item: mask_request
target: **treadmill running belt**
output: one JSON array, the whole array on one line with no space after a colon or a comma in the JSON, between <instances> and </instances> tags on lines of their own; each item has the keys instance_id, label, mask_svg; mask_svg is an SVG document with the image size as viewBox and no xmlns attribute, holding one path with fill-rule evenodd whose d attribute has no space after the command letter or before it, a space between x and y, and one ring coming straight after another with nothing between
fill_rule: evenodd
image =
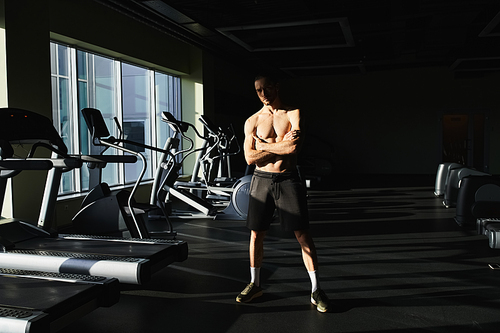
<instances>
[{"instance_id":1,"label":"treadmill running belt","mask_svg":"<svg viewBox=\"0 0 500 333\"><path fill-rule=\"evenodd\" d=\"M73 275L67 275L49 274L51 278L45 277L40 272L8 270L0 269L0 332L25 333L51 332L60 329L72 321L101 306L111 306L119 300L119 282L115 279L99 278L92 281L85 281L88 277Z\"/></svg>"}]
</instances>

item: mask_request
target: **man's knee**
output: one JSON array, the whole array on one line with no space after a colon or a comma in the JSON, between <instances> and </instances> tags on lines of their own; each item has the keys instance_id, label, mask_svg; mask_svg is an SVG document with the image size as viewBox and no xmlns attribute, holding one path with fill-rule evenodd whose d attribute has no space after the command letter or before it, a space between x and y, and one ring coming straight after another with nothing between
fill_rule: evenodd
<instances>
[{"instance_id":1,"label":"man's knee","mask_svg":"<svg viewBox=\"0 0 500 333\"><path fill-rule=\"evenodd\" d=\"M311 236L308 230L297 230L299 231L295 231L295 235L298 241L301 245L313 245L313 241Z\"/></svg>"},{"instance_id":2,"label":"man's knee","mask_svg":"<svg viewBox=\"0 0 500 333\"><path fill-rule=\"evenodd\" d=\"M251 241L255 243L259 243L263 242L266 232L264 231L258 231L252 230L251 233Z\"/></svg>"},{"instance_id":3,"label":"man's knee","mask_svg":"<svg viewBox=\"0 0 500 333\"><path fill-rule=\"evenodd\" d=\"M305 238L310 237L309 231L307 230L298 230L294 231L294 232L297 239L301 238Z\"/></svg>"}]
</instances>

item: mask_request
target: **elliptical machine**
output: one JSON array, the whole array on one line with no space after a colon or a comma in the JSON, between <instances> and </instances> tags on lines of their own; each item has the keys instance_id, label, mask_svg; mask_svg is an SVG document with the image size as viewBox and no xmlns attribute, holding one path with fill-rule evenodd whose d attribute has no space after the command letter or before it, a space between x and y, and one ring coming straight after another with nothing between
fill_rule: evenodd
<instances>
[{"instance_id":1,"label":"elliptical machine","mask_svg":"<svg viewBox=\"0 0 500 333\"><path fill-rule=\"evenodd\" d=\"M173 133L168 139L164 148L167 153L161 155L161 167L157 169L157 172L153 186L150 203L157 203L166 210L165 204L173 197L185 203L189 206L195 209L195 211L172 211L171 217L176 217L180 218L184 217L191 218L196 217L201 218L206 217L220 220L224 219L241 220L245 220L247 216L250 184L252 176L247 175L237 180L231 187L226 189L230 194L229 204L222 210L218 207L196 195L191 191L196 190L207 190L207 186L202 186L194 187L181 182L176 182L184 160L189 156L194 153L206 150L206 144L199 148L195 148L193 139L187 136L186 132L191 128L197 136L206 142L208 138L201 135L193 125L187 122L179 121L169 112L162 112L162 121L166 122L171 128ZM189 147L178 151L180 140L179 136L189 142Z\"/></svg>"},{"instance_id":2,"label":"elliptical machine","mask_svg":"<svg viewBox=\"0 0 500 333\"><path fill-rule=\"evenodd\" d=\"M199 119L204 126L208 133L199 151L195 166L194 166L190 182L175 181L174 186L192 187L191 191L206 200L215 205L226 206L230 203L234 185L239 179L233 177L231 168L230 157L239 153L241 149L232 126L225 128L215 125L206 115L201 115ZM201 180L197 177L201 168ZM252 174L248 172L244 175Z\"/></svg>"},{"instance_id":3,"label":"elliptical machine","mask_svg":"<svg viewBox=\"0 0 500 333\"><path fill-rule=\"evenodd\" d=\"M106 147L101 154L109 148L113 148L133 155L142 160L142 170L131 191L123 190L111 191L107 183L100 182L89 192L83 201L80 210L73 218L73 225L77 233L91 233L95 235L114 236L140 238L150 238L153 233L147 230L149 210L158 209L158 205L136 202L134 196L147 168L147 161L141 153L129 149L120 144L128 144L162 152L162 150L155 147L145 145L121 138L122 134L121 128L115 117L116 123L120 132L120 138L114 138L110 134L100 111L92 108L84 108L82 113L91 135L93 145ZM176 234L166 212L162 210L167 227L166 231L156 232L160 234L175 237Z\"/></svg>"},{"instance_id":4,"label":"elliptical machine","mask_svg":"<svg viewBox=\"0 0 500 333\"><path fill-rule=\"evenodd\" d=\"M201 115L199 119L206 129L211 140L204 141L207 143L206 153L202 151L198 162L203 168L203 181L208 185L224 187L231 186L237 179L233 177L231 168L230 157L238 154L241 150L232 125L226 128L216 126L206 115ZM213 150L217 150L216 154L212 154ZM218 175L214 176L216 171ZM193 177L196 175L193 172Z\"/></svg>"}]
</instances>

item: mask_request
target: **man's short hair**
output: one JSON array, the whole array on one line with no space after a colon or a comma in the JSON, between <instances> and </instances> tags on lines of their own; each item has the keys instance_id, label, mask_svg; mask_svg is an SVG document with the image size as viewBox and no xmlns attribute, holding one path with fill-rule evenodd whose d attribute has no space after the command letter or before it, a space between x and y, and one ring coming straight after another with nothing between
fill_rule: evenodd
<instances>
[{"instance_id":1,"label":"man's short hair","mask_svg":"<svg viewBox=\"0 0 500 333\"><path fill-rule=\"evenodd\" d=\"M274 76L268 73L261 73L257 75L256 76L254 81L256 81L262 79L266 79L271 83L274 85L278 84L279 82L279 80Z\"/></svg>"}]
</instances>

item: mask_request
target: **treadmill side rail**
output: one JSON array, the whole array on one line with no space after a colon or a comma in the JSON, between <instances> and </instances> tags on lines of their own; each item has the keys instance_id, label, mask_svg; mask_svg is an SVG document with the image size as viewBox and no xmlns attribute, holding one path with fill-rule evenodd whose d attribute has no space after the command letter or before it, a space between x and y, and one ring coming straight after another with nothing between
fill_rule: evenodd
<instances>
[{"instance_id":1,"label":"treadmill side rail","mask_svg":"<svg viewBox=\"0 0 500 333\"><path fill-rule=\"evenodd\" d=\"M2 287L0 291L0 333L47 333L56 332L99 307L109 307L117 303L120 297L119 280L106 278L90 279L85 276L72 275L68 280L64 274L49 274L45 272L5 270L0 268L0 283ZM52 297L47 297L50 292ZM65 278L69 282L64 282Z\"/></svg>"},{"instance_id":2,"label":"treadmill side rail","mask_svg":"<svg viewBox=\"0 0 500 333\"><path fill-rule=\"evenodd\" d=\"M47 314L40 311L28 311L21 309L6 307L0 307L0 332L5 333L27 333L48 332L48 327L50 327L50 322L49 317Z\"/></svg>"}]
</instances>

